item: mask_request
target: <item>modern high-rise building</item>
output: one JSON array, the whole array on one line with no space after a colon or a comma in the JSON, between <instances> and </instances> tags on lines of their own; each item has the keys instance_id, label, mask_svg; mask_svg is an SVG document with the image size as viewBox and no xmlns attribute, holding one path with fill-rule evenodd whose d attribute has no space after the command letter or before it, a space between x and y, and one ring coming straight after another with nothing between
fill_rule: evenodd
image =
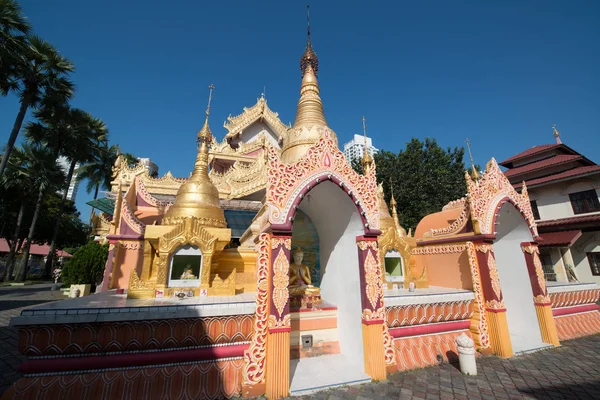
<instances>
[{"instance_id":1,"label":"modern high-rise building","mask_svg":"<svg viewBox=\"0 0 600 400\"><path fill-rule=\"evenodd\" d=\"M355 134L352 140L345 144L343 152L346 158L349 162L354 159L362 159L366 148L371 156L372 156L380 151L373 146L371 138L361 135Z\"/></svg>"},{"instance_id":2,"label":"modern high-rise building","mask_svg":"<svg viewBox=\"0 0 600 400\"><path fill-rule=\"evenodd\" d=\"M78 170L81 164L77 163L68 189L67 196L68 200L76 201L76 197L80 181L78 177L77 169ZM59 165L63 170L65 174L67 174L70 166L70 160L63 156L60 156L57 161ZM62 193L61 189L58 193Z\"/></svg>"}]
</instances>

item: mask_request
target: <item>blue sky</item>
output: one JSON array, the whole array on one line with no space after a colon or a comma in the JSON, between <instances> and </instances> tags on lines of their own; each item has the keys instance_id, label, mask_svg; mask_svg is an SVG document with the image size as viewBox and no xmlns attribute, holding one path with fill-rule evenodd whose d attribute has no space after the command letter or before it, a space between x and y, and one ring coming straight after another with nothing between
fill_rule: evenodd
<instances>
[{"instance_id":1,"label":"blue sky","mask_svg":"<svg viewBox=\"0 0 600 400\"><path fill-rule=\"evenodd\" d=\"M557 123L563 142L600 163L600 3L596 1L439 1L410 2L318 1L311 6L312 41L320 61L319 77L327 120L343 143L362 130L361 117L366 116L369 134L377 147L396 152L412 137L434 137L444 146L462 146L469 137L476 162L483 165L492 155L499 161L534 145L553 142L551 125ZM300 83L299 60L306 43L305 2L289 1L140 1L24 0L20 1L37 34L52 42L75 63L77 91L73 104L103 119L110 129L112 142L140 157L149 157L159 165L161 175L169 170L178 176L187 176L192 169L196 150L194 140L202 124L209 84L215 84L210 123L213 132L220 141L226 132L222 125L227 116L241 113L243 107L253 105L265 86L269 105L286 122L293 122ZM14 97L0 98L0 142L6 142L19 106ZM88 196L81 185L77 204L85 219L89 215Z\"/></svg>"}]
</instances>

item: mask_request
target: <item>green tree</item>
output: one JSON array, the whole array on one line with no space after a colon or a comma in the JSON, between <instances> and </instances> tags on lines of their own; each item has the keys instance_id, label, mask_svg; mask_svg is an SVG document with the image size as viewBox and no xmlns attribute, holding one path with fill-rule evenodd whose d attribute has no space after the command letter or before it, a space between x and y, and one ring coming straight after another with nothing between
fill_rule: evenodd
<instances>
[{"instance_id":1,"label":"green tree","mask_svg":"<svg viewBox=\"0 0 600 400\"><path fill-rule=\"evenodd\" d=\"M6 96L11 90L16 90L18 86L17 79L18 72L24 61L23 55L26 48L26 36L31 32L31 27L17 2L13 0L0 0L0 95Z\"/></svg>"},{"instance_id":2,"label":"green tree","mask_svg":"<svg viewBox=\"0 0 600 400\"><path fill-rule=\"evenodd\" d=\"M17 138L27 111L31 107L36 107L42 104L42 101L52 103L65 103L72 97L74 85L68 78L69 74L74 70L73 64L59 53L50 43L36 36L30 36L24 55L26 62L22 63L16 71L16 85L14 90L20 98L20 107L16 118L0 164L0 178L3 173L9 157Z\"/></svg>"},{"instance_id":3,"label":"green tree","mask_svg":"<svg viewBox=\"0 0 600 400\"><path fill-rule=\"evenodd\" d=\"M439 211L449 202L464 196L466 192L466 183L464 179L464 148L460 147L442 149L435 139L426 138L424 141L414 138L406 144L406 148L402 150L397 154L383 150L374 156L377 180L383 184L386 202L390 202L392 190L398 205L398 213L400 222L406 229L415 228L420 220L427 215ZM362 167L359 160L352 160L352 166L357 172L362 173Z\"/></svg>"},{"instance_id":4,"label":"green tree","mask_svg":"<svg viewBox=\"0 0 600 400\"><path fill-rule=\"evenodd\" d=\"M81 247L74 253L72 258L65 265L62 272L62 280L67 284L87 284L96 285L100 283L102 279L105 266L108 256L108 244L102 245L92 241Z\"/></svg>"},{"instance_id":5,"label":"green tree","mask_svg":"<svg viewBox=\"0 0 600 400\"><path fill-rule=\"evenodd\" d=\"M34 236L38 219L43 205L44 197L48 190L52 188L56 188L64 179L64 174L59 166L58 166L52 150L41 146L31 146L31 151L29 157L34 172L31 175L31 189L37 191L37 196L34 208L34 212L31 218L23 252L22 260L17 269L16 274L16 281L22 281L25 279L27 272L31 246Z\"/></svg>"}]
</instances>

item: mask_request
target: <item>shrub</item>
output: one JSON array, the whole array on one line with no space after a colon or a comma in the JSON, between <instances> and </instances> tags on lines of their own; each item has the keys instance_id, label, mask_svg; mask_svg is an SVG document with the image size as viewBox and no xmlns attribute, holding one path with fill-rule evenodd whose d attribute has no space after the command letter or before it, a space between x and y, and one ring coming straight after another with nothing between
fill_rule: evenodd
<instances>
[{"instance_id":1,"label":"shrub","mask_svg":"<svg viewBox=\"0 0 600 400\"><path fill-rule=\"evenodd\" d=\"M62 279L65 284L90 284L95 285L101 282L106 263L108 256L108 244L102 245L95 242L90 242L79 248L73 255L73 256L65 265L62 272Z\"/></svg>"}]
</instances>

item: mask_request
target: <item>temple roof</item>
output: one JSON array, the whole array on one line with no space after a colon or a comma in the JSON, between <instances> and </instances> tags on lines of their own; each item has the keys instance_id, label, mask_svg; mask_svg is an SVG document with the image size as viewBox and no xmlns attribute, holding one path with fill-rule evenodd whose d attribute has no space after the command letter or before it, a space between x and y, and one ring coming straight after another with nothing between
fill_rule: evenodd
<instances>
[{"instance_id":1,"label":"temple roof","mask_svg":"<svg viewBox=\"0 0 600 400\"><path fill-rule=\"evenodd\" d=\"M263 121L267 123L278 136L280 139L284 137L289 127L282 123L278 116L278 113L274 112L268 107L266 99L262 95L253 107L244 107L243 112L235 117L229 116L223 126L229 131L225 136L225 139L229 139L243 132L244 130L257 121Z\"/></svg>"}]
</instances>

